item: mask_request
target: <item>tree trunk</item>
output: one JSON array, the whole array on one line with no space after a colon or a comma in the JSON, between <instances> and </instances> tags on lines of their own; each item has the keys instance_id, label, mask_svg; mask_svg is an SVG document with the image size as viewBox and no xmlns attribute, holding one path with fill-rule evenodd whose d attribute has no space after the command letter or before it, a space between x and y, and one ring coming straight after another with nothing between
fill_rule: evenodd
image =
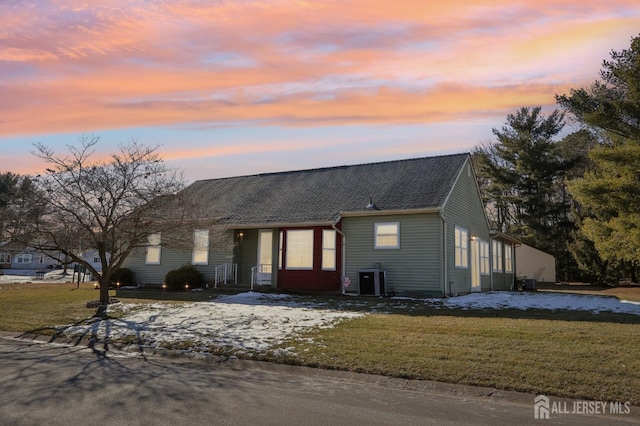
<instances>
[{"instance_id":1,"label":"tree trunk","mask_svg":"<svg viewBox=\"0 0 640 426\"><path fill-rule=\"evenodd\" d=\"M98 317L107 319L107 308L109 300L109 282L105 282L104 280L99 280L100 303L97 310L95 316Z\"/></svg>"}]
</instances>

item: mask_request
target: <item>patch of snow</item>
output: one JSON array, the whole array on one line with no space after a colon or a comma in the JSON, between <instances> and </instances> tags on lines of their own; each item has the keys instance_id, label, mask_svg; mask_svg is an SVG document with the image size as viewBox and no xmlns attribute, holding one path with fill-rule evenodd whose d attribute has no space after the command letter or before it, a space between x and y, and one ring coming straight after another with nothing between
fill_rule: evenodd
<instances>
[{"instance_id":1,"label":"patch of snow","mask_svg":"<svg viewBox=\"0 0 640 426\"><path fill-rule=\"evenodd\" d=\"M46 283L64 283L71 282L73 277L72 273L64 274L62 269L45 272L42 278L37 277L36 271L32 270L10 270L10 274L6 273L0 276L0 283L29 283L33 282Z\"/></svg>"},{"instance_id":2,"label":"patch of snow","mask_svg":"<svg viewBox=\"0 0 640 426\"><path fill-rule=\"evenodd\" d=\"M595 313L606 312L620 313L640 315L640 303L630 301L620 300L615 297L605 296L539 292L532 293L524 292L512 292L500 291L497 292L474 293L462 296L445 299L425 299L424 302L448 308L471 309L513 309L526 310L531 309L587 311Z\"/></svg>"},{"instance_id":3,"label":"patch of snow","mask_svg":"<svg viewBox=\"0 0 640 426\"><path fill-rule=\"evenodd\" d=\"M190 351L205 352L212 346L225 346L249 356L257 352L263 353L270 352L281 355L294 354L295 348L274 348L315 328L329 328L344 320L363 316L367 313L349 311L354 308L363 306L363 299L340 300L337 308L330 309L326 299L318 298L249 292L223 296L210 301L189 303L119 304L110 305L108 309L122 313L122 318L103 321L97 320L90 325L66 326L61 329L66 336L97 336L101 338L134 340L140 344L152 347L166 347L176 344L190 343ZM609 312L640 315L640 303L619 300L614 297L552 293L489 292L472 294L446 299L427 299L391 298L400 301L398 307L388 302L369 304L367 312L398 312L405 308L409 312L424 303L439 309L534 309L587 311L596 313Z\"/></svg>"},{"instance_id":4,"label":"patch of snow","mask_svg":"<svg viewBox=\"0 0 640 426\"><path fill-rule=\"evenodd\" d=\"M195 348L205 349L210 346L230 346L237 349L257 351L265 351L289 339L312 329L333 327L339 321L364 315L360 313L311 308L289 296L248 292L230 296L223 296L212 301L191 303L169 306L161 304L139 305L119 320L97 321L90 326L72 326L64 329L64 334L69 336L96 335L101 338L119 339L134 337L148 345L155 346L179 342L192 342ZM291 352L291 347L281 351Z\"/></svg>"}]
</instances>

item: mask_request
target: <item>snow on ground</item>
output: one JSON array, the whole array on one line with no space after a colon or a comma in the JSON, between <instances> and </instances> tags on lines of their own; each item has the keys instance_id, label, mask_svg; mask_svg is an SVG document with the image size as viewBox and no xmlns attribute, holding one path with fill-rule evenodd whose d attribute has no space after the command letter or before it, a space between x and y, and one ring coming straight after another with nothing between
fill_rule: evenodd
<instances>
[{"instance_id":1,"label":"snow on ground","mask_svg":"<svg viewBox=\"0 0 640 426\"><path fill-rule=\"evenodd\" d=\"M71 282L73 278L72 270L68 270L66 276L63 269L58 269L56 270L50 270L44 273L43 278L38 278L34 270L4 270L0 276L0 283L29 283L34 282L57 283Z\"/></svg>"},{"instance_id":2,"label":"snow on ground","mask_svg":"<svg viewBox=\"0 0 640 426\"><path fill-rule=\"evenodd\" d=\"M134 340L150 347L164 347L186 342L193 351L206 351L209 346L228 346L237 351L265 353L271 350L276 346L309 330L330 327L343 320L363 316L365 312L354 312L349 309L363 309L363 299L372 302L366 312L399 312L403 309L411 310L418 308L421 304L440 309L454 308L467 310L480 309L531 309L587 311L595 313L610 312L640 315L640 303L620 300L614 297L553 293L498 292L480 293L445 299L413 299L397 298L385 299L363 298L346 298L331 306L324 298L246 292L236 295L222 296L211 301L168 305L164 304L136 305L124 304L114 305L111 309L123 310L123 318L105 321L97 321L89 325L63 327L63 333L68 336L91 335L95 333L102 338ZM292 348L276 350L278 354L291 353ZM405 300L411 304L402 304Z\"/></svg>"},{"instance_id":3,"label":"snow on ground","mask_svg":"<svg viewBox=\"0 0 640 426\"><path fill-rule=\"evenodd\" d=\"M153 346L179 342L190 342L194 349L205 349L210 346L230 346L236 349L263 352L299 334L314 328L327 328L342 320L362 316L362 313L310 308L299 302L290 296L249 292L231 296L223 296L210 302L197 302L169 306L158 304L139 306L120 320L98 321L91 325L92 329L87 331L87 326L77 326L65 328L64 335L75 336L96 332L101 338L108 334L111 339L121 339L131 337L139 337L143 344Z\"/></svg>"},{"instance_id":4,"label":"snow on ground","mask_svg":"<svg viewBox=\"0 0 640 426\"><path fill-rule=\"evenodd\" d=\"M473 293L468 295L446 299L441 305L446 308L475 309L514 309L527 310L532 309L588 311L596 313L605 312L622 313L640 315L640 303L636 302L621 300L615 297L607 296L598 296L549 292L538 292L534 293L522 292L489 292L487 293Z\"/></svg>"}]
</instances>

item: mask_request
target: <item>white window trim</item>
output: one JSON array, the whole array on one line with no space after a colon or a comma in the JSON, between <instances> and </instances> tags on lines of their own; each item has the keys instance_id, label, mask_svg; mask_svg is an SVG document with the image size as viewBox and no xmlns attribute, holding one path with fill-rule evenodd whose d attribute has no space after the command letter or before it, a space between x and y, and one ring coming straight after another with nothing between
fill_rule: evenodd
<instances>
[{"instance_id":1,"label":"white window trim","mask_svg":"<svg viewBox=\"0 0 640 426\"><path fill-rule=\"evenodd\" d=\"M161 264L161 233L155 233L147 235L147 244L145 256L145 264L150 265L157 265ZM152 244L154 243L150 240L157 235L157 240L158 240L157 244ZM152 259L151 255L153 253L158 255L154 255ZM156 258L158 260L152 260Z\"/></svg>"},{"instance_id":2,"label":"white window trim","mask_svg":"<svg viewBox=\"0 0 640 426\"><path fill-rule=\"evenodd\" d=\"M281 270L283 269L283 250L284 232L280 230L279 234L279 238L278 259L278 269Z\"/></svg>"},{"instance_id":3,"label":"white window trim","mask_svg":"<svg viewBox=\"0 0 640 426\"><path fill-rule=\"evenodd\" d=\"M195 229L193 232L193 240L192 261L192 265L209 265L209 230L201 229ZM196 245L200 241L204 243L200 246ZM204 260L196 260L201 258L202 256Z\"/></svg>"},{"instance_id":4,"label":"white window trim","mask_svg":"<svg viewBox=\"0 0 640 426\"><path fill-rule=\"evenodd\" d=\"M314 254L314 229L294 229L292 230L287 230L286 235L287 240L285 258L285 266L286 270L313 270ZM293 256L289 253L292 253L289 239L291 234L302 233L304 232L310 234L311 238L310 242L311 246L311 251L310 249L311 257L311 262L309 266L290 266L291 260L294 260L289 256Z\"/></svg>"},{"instance_id":5,"label":"white window trim","mask_svg":"<svg viewBox=\"0 0 640 426\"><path fill-rule=\"evenodd\" d=\"M454 264L456 268L463 269L469 269L469 234L468 230L459 226L455 226L454 233Z\"/></svg>"},{"instance_id":6,"label":"white window trim","mask_svg":"<svg viewBox=\"0 0 640 426\"><path fill-rule=\"evenodd\" d=\"M335 230L331 229L322 229L322 270L327 271L335 271L337 262L336 260L337 246L337 234ZM330 260L333 266L329 267L325 267L325 260ZM331 239L332 243L332 247L327 247L327 238Z\"/></svg>"},{"instance_id":7,"label":"white window trim","mask_svg":"<svg viewBox=\"0 0 640 426\"><path fill-rule=\"evenodd\" d=\"M15 256L15 260L17 264L31 264L33 261L33 255L28 253L21 253L23 254L18 254Z\"/></svg>"},{"instance_id":8,"label":"white window trim","mask_svg":"<svg viewBox=\"0 0 640 426\"><path fill-rule=\"evenodd\" d=\"M379 222L374 224L374 249L379 249L383 250L388 249L400 249L400 222ZM392 245L378 245L378 238L383 236L396 236L396 244ZM384 226L395 226L396 230L395 234L381 234L379 235L378 231L379 227L383 227Z\"/></svg>"},{"instance_id":9,"label":"white window trim","mask_svg":"<svg viewBox=\"0 0 640 426\"><path fill-rule=\"evenodd\" d=\"M492 268L493 272L503 272L503 246L501 242L493 239L492 244Z\"/></svg>"},{"instance_id":10,"label":"white window trim","mask_svg":"<svg viewBox=\"0 0 640 426\"><path fill-rule=\"evenodd\" d=\"M507 273L513 273L513 246L508 244L504 244L504 272Z\"/></svg>"},{"instance_id":11,"label":"white window trim","mask_svg":"<svg viewBox=\"0 0 640 426\"><path fill-rule=\"evenodd\" d=\"M484 240L479 240L480 252L480 269L481 275L490 275L491 268L490 255L490 245L488 241Z\"/></svg>"}]
</instances>

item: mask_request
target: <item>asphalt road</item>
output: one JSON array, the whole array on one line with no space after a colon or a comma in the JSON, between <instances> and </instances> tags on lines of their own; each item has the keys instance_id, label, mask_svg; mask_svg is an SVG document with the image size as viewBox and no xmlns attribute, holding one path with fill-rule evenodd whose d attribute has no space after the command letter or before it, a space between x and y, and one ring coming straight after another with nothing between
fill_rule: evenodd
<instances>
[{"instance_id":1,"label":"asphalt road","mask_svg":"<svg viewBox=\"0 0 640 426\"><path fill-rule=\"evenodd\" d=\"M549 420L533 420L533 397L526 396L498 398L469 391L469 387L445 386L387 379L380 377L256 363L239 362L234 366L224 366L210 360L201 361L177 357L134 355L80 347L56 345L0 337L0 425L9 425L333 425L440 425L553 424L578 425L627 424L640 420L637 416L596 417L578 416L563 416Z\"/></svg>"}]
</instances>

